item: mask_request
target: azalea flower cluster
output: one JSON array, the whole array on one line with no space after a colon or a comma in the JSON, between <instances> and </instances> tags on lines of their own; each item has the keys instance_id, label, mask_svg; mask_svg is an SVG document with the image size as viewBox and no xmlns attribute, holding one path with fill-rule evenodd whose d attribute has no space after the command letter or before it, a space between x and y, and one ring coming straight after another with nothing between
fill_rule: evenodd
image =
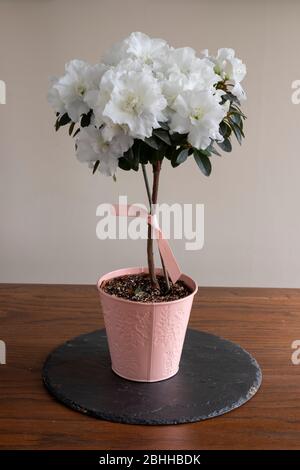
<instances>
[{"instance_id":1,"label":"azalea flower cluster","mask_svg":"<svg viewBox=\"0 0 300 470\"><path fill-rule=\"evenodd\" d=\"M112 48L99 64L92 65L80 60L73 60L66 65L64 76L52 79L48 99L57 114L56 129L66 124L70 125L69 133L76 138L76 155L80 161L89 163L94 171L98 170L107 175L114 176L118 167L127 170L137 170L140 164L168 158L175 168L192 154L203 173L209 174L211 170L210 156L218 153L213 144L217 144L225 151L231 151L231 133L241 142L243 135L243 121L245 117L240 108L240 103L246 96L241 84L246 74L246 66L236 57L233 49L220 49L215 57L204 51L199 57L191 47L174 48L161 39L153 39L142 33L136 32Z\"/></svg>"}]
</instances>

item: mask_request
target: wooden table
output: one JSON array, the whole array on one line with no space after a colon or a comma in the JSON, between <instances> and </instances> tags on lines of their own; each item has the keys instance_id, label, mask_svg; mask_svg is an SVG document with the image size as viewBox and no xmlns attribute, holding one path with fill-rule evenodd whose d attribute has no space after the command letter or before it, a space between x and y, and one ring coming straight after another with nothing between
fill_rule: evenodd
<instances>
[{"instance_id":1,"label":"wooden table","mask_svg":"<svg viewBox=\"0 0 300 470\"><path fill-rule=\"evenodd\" d=\"M54 347L76 335L102 327L103 323L97 292L95 286L53 285L15 285L1 284L0 289L0 338L7 343L7 365L0 365L0 449L143 449L300 449L300 367L291 363L291 343L300 337L300 290L290 289L201 288L196 297L189 326L217 334L239 343L255 356L263 370L263 384L257 395L242 407L226 415L198 423L173 426L139 426L111 423L90 418L67 408L54 400L43 387L41 380L41 369L45 358Z\"/></svg>"}]
</instances>

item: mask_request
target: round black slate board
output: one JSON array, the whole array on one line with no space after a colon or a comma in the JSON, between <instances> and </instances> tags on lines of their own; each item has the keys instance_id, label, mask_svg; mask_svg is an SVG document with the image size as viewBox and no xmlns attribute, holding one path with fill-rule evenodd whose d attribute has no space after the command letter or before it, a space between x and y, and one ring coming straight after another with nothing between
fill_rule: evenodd
<instances>
[{"instance_id":1,"label":"round black slate board","mask_svg":"<svg viewBox=\"0 0 300 470\"><path fill-rule=\"evenodd\" d=\"M60 346L49 355L43 369L43 377L44 383L51 394L64 404L80 412L102 419L121 423L156 425L176 424L199 421L221 415L242 405L256 393L261 383L261 371L255 359L238 345L211 334L189 329L187 332L179 372L175 376L162 382L150 383L133 382L119 377L111 369L105 330L100 330L80 336Z\"/></svg>"}]
</instances>

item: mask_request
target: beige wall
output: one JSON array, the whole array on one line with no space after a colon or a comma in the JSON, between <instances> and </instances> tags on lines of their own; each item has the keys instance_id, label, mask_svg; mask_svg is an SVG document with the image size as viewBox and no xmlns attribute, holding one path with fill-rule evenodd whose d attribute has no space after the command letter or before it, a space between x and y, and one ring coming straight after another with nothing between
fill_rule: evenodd
<instances>
[{"instance_id":1,"label":"beige wall","mask_svg":"<svg viewBox=\"0 0 300 470\"><path fill-rule=\"evenodd\" d=\"M300 78L300 1L165 0L0 0L0 78L7 84L7 104L0 107L0 282L92 283L102 273L111 269L145 263L144 241L99 241L96 237L96 207L99 203L116 201L119 194L127 194L130 201L146 201L140 174L119 172L117 184L100 175L94 176L74 158L72 141L62 132L55 135L53 128L53 114L45 99L49 75L61 73L65 62L71 58L82 58L94 63L112 43L136 30L166 39L175 46L190 45L199 51L206 47L214 51L219 47L234 47L247 64L248 72L245 84L249 98L245 108L248 118L246 130L247 137L242 149L236 144L231 155L215 158L213 174L208 180L198 172L193 161L173 170L166 164L163 170L160 200L167 202L200 202L205 204L205 247L199 252L184 252L184 241L173 241L172 245L183 270L196 278L201 285L272 286L300 287L300 183L300 155L299 151L300 107L291 103L291 81Z\"/></svg>"}]
</instances>

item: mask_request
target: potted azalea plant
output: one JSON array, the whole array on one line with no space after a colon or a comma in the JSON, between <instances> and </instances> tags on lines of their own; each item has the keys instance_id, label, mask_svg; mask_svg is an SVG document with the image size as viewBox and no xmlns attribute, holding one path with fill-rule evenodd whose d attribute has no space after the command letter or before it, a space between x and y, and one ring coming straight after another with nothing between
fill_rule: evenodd
<instances>
[{"instance_id":1,"label":"potted azalea plant","mask_svg":"<svg viewBox=\"0 0 300 470\"><path fill-rule=\"evenodd\" d=\"M128 208L117 207L115 215L138 215L146 217L148 222L147 267L123 269L106 274L98 282L113 369L119 375L130 380L151 382L166 379L174 375L178 370L183 344L193 299L197 289L195 281L181 273L173 255L157 224L154 211L157 203L161 167L163 163L176 168L192 157L205 177L211 174L213 156L220 155L221 151L230 152L232 148L231 138L235 137L240 144L244 136L243 127L245 116L240 107L245 95L241 83L246 73L246 66L236 57L233 49L220 49L215 57L204 51L198 57L191 47L173 48L161 39L153 39L142 33L132 33L129 37L114 46L97 65L92 65L80 60L73 60L66 65L63 77L52 79L48 99L56 113L55 130L63 126L69 126L69 135L75 138L76 157L82 162L87 162L93 173L100 172L115 179L118 168L124 171L140 171L144 179L149 205L149 214L134 213L130 214ZM155 268L153 250L156 237L161 257L161 268ZM152 183L148 174L148 167L152 170Z\"/></svg>"}]
</instances>

